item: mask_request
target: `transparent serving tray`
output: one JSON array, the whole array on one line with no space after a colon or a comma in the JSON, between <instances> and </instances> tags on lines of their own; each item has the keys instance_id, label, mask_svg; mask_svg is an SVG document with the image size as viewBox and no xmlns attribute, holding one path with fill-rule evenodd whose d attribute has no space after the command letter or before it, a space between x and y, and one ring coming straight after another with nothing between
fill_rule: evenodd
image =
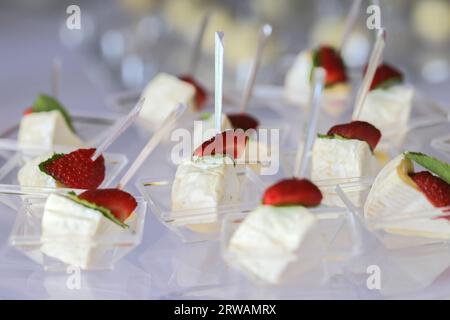
<instances>
[{"instance_id":1,"label":"transparent serving tray","mask_svg":"<svg viewBox=\"0 0 450 320\"><path fill-rule=\"evenodd\" d=\"M385 218L381 221L371 220L370 223L364 218L363 205L373 182L369 180L341 184L336 187L336 191L349 209L352 225L354 244L354 255L345 266L343 275L347 282L357 288L363 297L377 299L391 297L395 298L405 297L409 294L415 294L431 286L450 266L450 239L434 238L422 235L407 235L390 232L384 228L388 226L392 228L398 223L410 222L419 219L436 219L438 210L429 211L425 210L401 213L393 212L390 219ZM368 287L367 281L371 275L377 275L377 287ZM442 216L450 214L450 208L442 208ZM361 199L357 203L355 199Z\"/></svg>"},{"instance_id":2,"label":"transparent serving tray","mask_svg":"<svg viewBox=\"0 0 450 320\"><path fill-rule=\"evenodd\" d=\"M26 162L31 160L33 157L20 151L16 153L9 159L0 167L0 184L6 184L19 185L18 178L17 179L18 172L25 164ZM126 156L122 154L112 154L106 153L103 154L105 161L105 178L100 187L101 188L110 187L113 182L124 168L128 162L128 160Z\"/></svg>"},{"instance_id":3,"label":"transparent serving tray","mask_svg":"<svg viewBox=\"0 0 450 320\"><path fill-rule=\"evenodd\" d=\"M448 239L433 237L425 235L408 235L395 232L389 232L389 229L395 229L397 225L406 222L410 222L419 221L425 219L436 219L436 218L450 215L449 208L444 208L429 210L425 210L405 212L400 213L394 212L381 220L377 220L371 219L369 222L364 216L364 204L372 186L373 179L361 179L348 182L344 182L336 186L336 191L350 211L358 220L361 225L371 234L375 236L386 248L395 250L396 249L415 248L419 251L421 247L431 251L433 247L437 250L442 250L442 248L450 249L450 232ZM361 243L365 239L360 239Z\"/></svg>"},{"instance_id":4,"label":"transparent serving tray","mask_svg":"<svg viewBox=\"0 0 450 320\"><path fill-rule=\"evenodd\" d=\"M262 250L256 250L244 258L229 248L230 241L234 233L249 212L242 212L234 214L228 214L224 216L222 224L221 250L223 258L232 269L228 275L230 283L239 283L238 279L244 274L247 279L256 285L270 286L295 287L299 288L312 286L317 287L323 286L334 276L341 273L346 263L354 254L354 245L352 229L348 222L348 210L344 208L322 206L308 210L318 217L319 229L323 242L319 247L317 243L311 244L305 244L306 250L289 254L273 253ZM289 264L279 283L269 283L251 273L240 263L243 259L248 262L253 260L259 265L269 264L284 259L291 259Z\"/></svg>"},{"instance_id":5,"label":"transparent serving tray","mask_svg":"<svg viewBox=\"0 0 450 320\"><path fill-rule=\"evenodd\" d=\"M118 117L114 115L107 116L103 115L99 116L95 115L80 115L72 115L73 124L78 135L83 142L84 146L96 146L109 134L108 130L118 119ZM0 149L5 150L14 150L12 151L24 150L24 147L20 146L17 141L20 124L20 118L17 123L8 128L0 130ZM59 151L68 151L73 149L73 147L61 146L55 145L52 150ZM42 148L37 148L31 145L24 146L26 150L36 152L43 151Z\"/></svg>"},{"instance_id":6,"label":"transparent serving tray","mask_svg":"<svg viewBox=\"0 0 450 320\"><path fill-rule=\"evenodd\" d=\"M136 209L126 222L130 226L113 237L97 236L89 239L82 237L48 237L42 238L42 219L46 196L41 196L27 197L18 211L16 219L9 237L9 244L37 263L43 266L46 271L67 271L70 266L55 258L45 255L41 250L41 245L58 243L62 246L67 246L67 251L72 247L78 248L81 245L87 245L90 250L97 250L97 256L86 270L109 270L113 269L115 264L137 246L141 243L146 211L146 203L141 197L136 198L138 205Z\"/></svg>"},{"instance_id":7,"label":"transparent serving tray","mask_svg":"<svg viewBox=\"0 0 450 320\"><path fill-rule=\"evenodd\" d=\"M148 201L150 209L163 224L180 237L183 242L194 242L212 240L218 240L220 233L220 222L221 218L225 213L246 211L254 208L260 203L261 196L264 191L264 185L255 172L249 168L244 168L238 174L238 178L240 179L242 192L239 204L233 205L222 205L215 208L203 208L188 210L181 210L173 211L171 208L171 201L172 185L174 176L170 176L152 177L139 179L135 184L145 199ZM197 222L206 218L214 220L217 222L207 224L208 230L198 231L203 226Z\"/></svg>"}]
</instances>

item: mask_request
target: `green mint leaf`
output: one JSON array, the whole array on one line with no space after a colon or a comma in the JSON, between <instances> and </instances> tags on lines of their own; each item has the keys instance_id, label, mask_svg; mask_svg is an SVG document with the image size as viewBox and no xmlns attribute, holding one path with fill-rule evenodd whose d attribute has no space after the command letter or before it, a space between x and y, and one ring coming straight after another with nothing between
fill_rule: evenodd
<instances>
[{"instance_id":1,"label":"green mint leaf","mask_svg":"<svg viewBox=\"0 0 450 320\"><path fill-rule=\"evenodd\" d=\"M200 116L200 118L203 122L204 121L208 120L212 115L211 113L207 112L206 112L204 113Z\"/></svg>"},{"instance_id":2,"label":"green mint leaf","mask_svg":"<svg viewBox=\"0 0 450 320\"><path fill-rule=\"evenodd\" d=\"M413 161L434 173L438 176L445 181L450 184L450 164L444 162L440 160L422 153L416 152L406 152L405 155L406 158Z\"/></svg>"},{"instance_id":3,"label":"green mint leaf","mask_svg":"<svg viewBox=\"0 0 450 320\"><path fill-rule=\"evenodd\" d=\"M72 120L69 114L63 106L54 98L50 96L43 94L39 94L33 104L33 109L32 107L33 112L46 112L56 110L60 112L71 131L75 133L75 130L73 126Z\"/></svg>"},{"instance_id":4,"label":"green mint leaf","mask_svg":"<svg viewBox=\"0 0 450 320\"><path fill-rule=\"evenodd\" d=\"M312 53L312 66L310 71L309 76L310 83L312 83L313 79L313 74L314 68L319 67L320 67L320 48L315 50Z\"/></svg>"},{"instance_id":5,"label":"green mint leaf","mask_svg":"<svg viewBox=\"0 0 450 320\"><path fill-rule=\"evenodd\" d=\"M75 202L83 206L97 211L101 213L106 218L123 228L128 228L129 226L116 218L109 209L101 206L98 206L95 204L85 200L78 197L75 192L72 191L68 193L68 197Z\"/></svg>"},{"instance_id":6,"label":"green mint leaf","mask_svg":"<svg viewBox=\"0 0 450 320\"><path fill-rule=\"evenodd\" d=\"M320 133L318 134L317 135L318 138L331 139L350 140L342 136L334 134L333 135L321 134Z\"/></svg>"},{"instance_id":7,"label":"green mint leaf","mask_svg":"<svg viewBox=\"0 0 450 320\"><path fill-rule=\"evenodd\" d=\"M52 176L48 171L47 173L46 167L48 164L64 156L66 154L60 153L54 153L50 158L42 162L38 165L41 172L42 172L48 175Z\"/></svg>"}]
</instances>

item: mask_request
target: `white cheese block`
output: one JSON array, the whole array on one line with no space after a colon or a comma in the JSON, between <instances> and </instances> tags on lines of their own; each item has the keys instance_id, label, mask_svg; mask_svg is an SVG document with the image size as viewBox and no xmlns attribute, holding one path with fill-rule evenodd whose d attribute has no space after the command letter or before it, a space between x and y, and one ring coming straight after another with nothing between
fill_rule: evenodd
<instances>
[{"instance_id":1,"label":"white cheese block","mask_svg":"<svg viewBox=\"0 0 450 320\"><path fill-rule=\"evenodd\" d=\"M51 149L55 145L81 147L83 143L79 137L70 129L62 115L57 109L52 111L44 112L36 112L23 116L21 120L18 136L19 145L23 147L29 147Z\"/></svg>"},{"instance_id":2,"label":"white cheese block","mask_svg":"<svg viewBox=\"0 0 450 320\"><path fill-rule=\"evenodd\" d=\"M412 102L414 95L414 91L413 87L405 85L395 85L385 89L379 89L371 90L367 95L360 115L359 120L368 122L380 129L383 133L391 131L397 131L402 128L406 128L410 117Z\"/></svg>"},{"instance_id":3,"label":"white cheese block","mask_svg":"<svg viewBox=\"0 0 450 320\"><path fill-rule=\"evenodd\" d=\"M369 193L364 206L364 212L367 224L382 223L386 232L402 235L429 238L446 239L450 239L450 224L448 220L443 219L418 218L393 221L385 220L399 214L404 215L408 213L420 214L420 212L424 212L440 214L440 211L431 204L426 197L417 187L412 180L407 180L408 178L406 173L402 176L400 163L405 159L402 153L386 165L380 172L376 178Z\"/></svg>"},{"instance_id":4,"label":"white cheese block","mask_svg":"<svg viewBox=\"0 0 450 320\"><path fill-rule=\"evenodd\" d=\"M311 82L310 75L313 65L313 54L311 50L305 50L300 52L295 61L293 65L288 71L286 75L284 89L286 98L294 103L299 103L303 105L307 104L308 98L308 94L311 89Z\"/></svg>"},{"instance_id":5,"label":"white cheese block","mask_svg":"<svg viewBox=\"0 0 450 320\"><path fill-rule=\"evenodd\" d=\"M217 133L215 126L215 119L214 115L210 115L207 119L203 120L199 120L194 122L194 151L198 147L204 142L214 137ZM234 129L229 119L226 114L222 114L222 131L230 129Z\"/></svg>"},{"instance_id":6,"label":"white cheese block","mask_svg":"<svg viewBox=\"0 0 450 320\"><path fill-rule=\"evenodd\" d=\"M308 107L310 93L312 89L310 76L313 65L313 54L311 50L305 50L300 52L293 65L289 70L286 75L284 87L284 94L287 100L296 105L300 105L304 107ZM351 88L347 83L340 83L329 87L325 88L321 99L321 106L329 113L335 115L339 114L344 110L350 94Z\"/></svg>"},{"instance_id":7,"label":"white cheese block","mask_svg":"<svg viewBox=\"0 0 450 320\"><path fill-rule=\"evenodd\" d=\"M174 214L174 224L183 225L187 225L206 224L205 231L208 231L211 224L216 228L217 218L217 211L219 206L227 204L234 204L238 203L240 196L240 185L233 160L227 157L216 156L206 156L193 159L188 159L181 163L177 169L175 178L172 187L172 210ZM201 209L207 209L207 214L201 215L196 217L192 216L195 211ZM186 213L181 212L188 210Z\"/></svg>"},{"instance_id":8,"label":"white cheese block","mask_svg":"<svg viewBox=\"0 0 450 320\"><path fill-rule=\"evenodd\" d=\"M42 219L42 234L41 239L43 243L41 247L41 251L48 256L55 258L67 264L76 266L86 269L93 267L98 259L102 256L106 249L105 245L95 244L95 237L109 237L112 239L122 231L121 227L103 216L101 212L86 207L73 201L67 197L54 194L50 194L46 202Z\"/></svg>"},{"instance_id":9,"label":"white cheese block","mask_svg":"<svg viewBox=\"0 0 450 320\"><path fill-rule=\"evenodd\" d=\"M177 77L164 73L159 73L150 81L143 91L141 97L145 97L145 101L140 113L139 118L143 124L152 128L158 128L171 112L181 103L193 107L195 92L195 87L188 83L177 78Z\"/></svg>"},{"instance_id":10,"label":"white cheese block","mask_svg":"<svg viewBox=\"0 0 450 320\"><path fill-rule=\"evenodd\" d=\"M54 188L58 187L58 183L54 178L47 174L43 172L39 169L39 164L47 160L52 157L52 153L37 157L27 162L18 172L18 181L21 186L38 187L45 187Z\"/></svg>"},{"instance_id":11,"label":"white cheese block","mask_svg":"<svg viewBox=\"0 0 450 320\"><path fill-rule=\"evenodd\" d=\"M324 248L324 240L318 228L319 224L317 218L305 208L300 206L281 207L265 206L259 206L244 219L230 239L228 250L233 256L233 260L238 266L258 279L273 284L279 283L290 276L299 274L308 270L313 267L320 261Z\"/></svg>"},{"instance_id":12,"label":"white cheese block","mask_svg":"<svg viewBox=\"0 0 450 320\"><path fill-rule=\"evenodd\" d=\"M376 158L373 154L368 144L364 141L354 139L324 138L317 137L313 146L311 161L311 180L316 181L342 179L375 176L379 170L379 166ZM323 194L324 197L321 203L332 206L335 205L340 206L343 204L340 198L337 194L328 192ZM361 203L361 192L352 193L352 202Z\"/></svg>"},{"instance_id":13,"label":"white cheese block","mask_svg":"<svg viewBox=\"0 0 450 320\"><path fill-rule=\"evenodd\" d=\"M379 168L376 157L373 154L367 142L355 139L323 138L317 137L312 149L311 170L311 177L313 181L333 179L352 178L367 176L374 176Z\"/></svg>"}]
</instances>

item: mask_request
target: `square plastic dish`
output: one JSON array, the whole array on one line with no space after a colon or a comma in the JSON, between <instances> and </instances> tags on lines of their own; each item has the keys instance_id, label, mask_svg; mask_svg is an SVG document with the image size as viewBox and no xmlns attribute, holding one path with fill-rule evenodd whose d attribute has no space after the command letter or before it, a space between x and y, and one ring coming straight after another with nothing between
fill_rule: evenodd
<instances>
[{"instance_id":1,"label":"square plastic dish","mask_svg":"<svg viewBox=\"0 0 450 320\"><path fill-rule=\"evenodd\" d=\"M119 119L113 115L109 116L101 115L102 116L86 115L72 115L73 124L77 133L83 142L85 146L94 146L99 144L103 140L105 136L109 134L108 129ZM17 124L15 124L9 128L3 129L0 132L0 149L5 150L12 150L14 151L23 150L24 148L19 145L17 141L20 124L20 119ZM53 150L64 151L71 149L66 146L54 146ZM34 148L34 146L25 146L25 149L29 149L31 152ZM33 151L42 151L42 149L37 148Z\"/></svg>"},{"instance_id":2,"label":"square plastic dish","mask_svg":"<svg viewBox=\"0 0 450 320\"><path fill-rule=\"evenodd\" d=\"M438 217L438 210L399 213L393 212L392 218L381 221L373 221L369 224L364 217L363 204L370 190L373 181L356 181L337 186L337 192L350 210L355 248L353 258L346 264L343 274L345 279L360 289L360 293L367 297L379 298L384 297L398 297L402 295L420 292L430 286L441 277L450 266L450 239L441 239L422 236L404 235L385 231L385 226L395 227L395 224L418 219L433 219ZM369 290L366 284L369 269L374 270L381 270L381 287L377 290ZM442 208L442 216L449 214L450 208ZM354 200L358 198L363 199L359 203Z\"/></svg>"},{"instance_id":3,"label":"square plastic dish","mask_svg":"<svg viewBox=\"0 0 450 320\"><path fill-rule=\"evenodd\" d=\"M222 257L233 270L229 274L230 282L238 283L240 282L231 280L244 276L253 283L260 285L291 287L303 287L308 286L319 287L326 284L328 280L337 274L344 268L346 261L352 257L354 252L354 242L352 238L353 234L347 218L348 210L344 208L322 206L308 210L318 217L319 228L323 241L320 247L317 243L305 244L306 249L294 253L268 252L261 250L255 250L249 255L241 256L228 248L233 235L248 213L243 212L235 214L226 214L222 221L222 228L221 247ZM289 260L289 264L284 272L280 282L275 284L264 281L250 272L243 266L242 261L250 264L252 260L259 265L270 264L276 261Z\"/></svg>"},{"instance_id":4,"label":"square plastic dish","mask_svg":"<svg viewBox=\"0 0 450 320\"><path fill-rule=\"evenodd\" d=\"M201 208L189 210L183 210L173 211L171 208L171 199L173 176L169 176L142 178L135 183L137 187L145 199L148 201L150 209L163 224L180 237L183 242L193 242L213 240L218 240L220 232L220 221L222 216L226 213L235 213L250 210L256 207L260 203L261 196L264 191L264 186L262 182L252 169L246 168L238 173L238 178L240 179L242 192L239 204L234 205L222 205L215 208ZM198 223L205 219L216 221L216 222L205 224Z\"/></svg>"},{"instance_id":5,"label":"square plastic dish","mask_svg":"<svg viewBox=\"0 0 450 320\"><path fill-rule=\"evenodd\" d=\"M86 270L109 270L113 269L115 264L137 246L141 243L146 211L146 203L141 197L136 198L138 205L135 211L126 222L130 226L112 238L100 235L92 238L76 237L67 238L61 237L42 237L42 229L41 225L46 197L39 196L33 197L30 196L25 199L22 206L19 210L9 238L9 244L37 263L43 266L46 271L66 271L69 266L61 261L55 258L47 256L41 251L41 247L46 244L57 244L63 246L67 246L67 251L72 247L77 248L81 245L87 246L89 250L96 250L97 256Z\"/></svg>"},{"instance_id":6,"label":"square plastic dish","mask_svg":"<svg viewBox=\"0 0 450 320\"><path fill-rule=\"evenodd\" d=\"M450 208L444 208L440 209L415 211L398 213L394 211L388 218L384 218L380 221L373 220L369 222L364 218L364 204L373 183L373 179L368 179L364 180L356 180L339 184L336 188L337 193L353 215L357 221L365 230L362 234L358 242L364 242L364 232L367 232L376 237L387 249L396 250L400 250L412 248L418 252L421 250L450 250L450 236L447 238L440 238L430 237L423 235L410 235L394 232L389 232L389 229L395 228L396 224L407 222L419 221L425 219L434 219L440 217L449 215L448 211Z\"/></svg>"},{"instance_id":7,"label":"square plastic dish","mask_svg":"<svg viewBox=\"0 0 450 320\"><path fill-rule=\"evenodd\" d=\"M17 179L18 172L25 164L25 163L33 158L32 156L26 155L19 151L14 155L0 167L0 183L5 184L19 185L18 178ZM103 154L105 161L105 167L106 171L104 180L100 186L100 188L110 187L112 183L118 176L127 164L128 160L126 156L122 154L112 154L106 153Z\"/></svg>"}]
</instances>

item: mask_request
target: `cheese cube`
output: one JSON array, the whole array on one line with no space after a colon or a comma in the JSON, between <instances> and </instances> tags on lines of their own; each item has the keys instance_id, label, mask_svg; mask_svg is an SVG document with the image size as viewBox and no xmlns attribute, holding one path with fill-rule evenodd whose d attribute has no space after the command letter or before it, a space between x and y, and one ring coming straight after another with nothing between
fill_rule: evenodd
<instances>
[{"instance_id":1,"label":"cheese cube","mask_svg":"<svg viewBox=\"0 0 450 320\"><path fill-rule=\"evenodd\" d=\"M359 120L368 122L372 124L383 132L397 131L402 128L406 128L410 117L412 102L414 95L414 90L411 86L401 85L395 85L385 89L379 89L371 90L367 95L360 115Z\"/></svg>"},{"instance_id":2,"label":"cheese cube","mask_svg":"<svg viewBox=\"0 0 450 320\"><path fill-rule=\"evenodd\" d=\"M378 169L377 161L370 148L367 142L355 139L325 138L317 137L314 144L312 152L311 169L311 179L315 181L322 180L352 178L367 176L372 176L376 174Z\"/></svg>"},{"instance_id":3,"label":"cheese cube","mask_svg":"<svg viewBox=\"0 0 450 320\"><path fill-rule=\"evenodd\" d=\"M260 206L245 218L231 238L228 247L228 252L234 255L233 260L238 266L256 278L272 284L276 284L291 276L307 271L316 265L320 260L325 247L324 240L318 228L319 224L316 217L305 208L300 206L279 207L267 206Z\"/></svg>"},{"instance_id":4,"label":"cheese cube","mask_svg":"<svg viewBox=\"0 0 450 320\"><path fill-rule=\"evenodd\" d=\"M174 109L181 103L193 107L195 92L195 87L188 83L177 78L177 77L164 73L158 73L149 83L144 90L141 97L145 97L145 101L139 116L143 124L148 125L152 128L158 128Z\"/></svg>"},{"instance_id":5,"label":"cheese cube","mask_svg":"<svg viewBox=\"0 0 450 320\"><path fill-rule=\"evenodd\" d=\"M44 112L36 112L23 116L21 120L18 136L19 145L23 147L28 147L52 149L55 145L81 147L83 143L79 137L70 129L62 115L57 109L52 111Z\"/></svg>"},{"instance_id":6,"label":"cheese cube","mask_svg":"<svg viewBox=\"0 0 450 320\"><path fill-rule=\"evenodd\" d=\"M48 198L45 205L42 221L41 251L48 256L55 258L67 264L77 266L83 269L87 269L95 265L96 261L104 254L107 246L96 243L95 238L100 236L107 237L112 240L122 231L121 227L103 216L101 212L84 206L64 196L52 194Z\"/></svg>"},{"instance_id":7,"label":"cheese cube","mask_svg":"<svg viewBox=\"0 0 450 320\"><path fill-rule=\"evenodd\" d=\"M300 52L293 65L289 70L286 75L284 87L284 94L287 100L296 105L300 105L303 107L308 107L309 99L312 88L310 76L313 65L313 54L311 50L305 50ZM335 115L342 113L348 101L351 89L347 83L339 83L324 89L321 99L321 107L330 114Z\"/></svg>"},{"instance_id":8,"label":"cheese cube","mask_svg":"<svg viewBox=\"0 0 450 320\"><path fill-rule=\"evenodd\" d=\"M377 160L366 142L354 139L328 138L323 138L317 137L313 146L311 162L311 177L312 181L331 180L375 176L379 168ZM343 206L342 199L333 191L327 190L323 194L323 198L322 203L330 206ZM360 204L362 200L362 192L353 192L350 199L356 204Z\"/></svg>"},{"instance_id":9,"label":"cheese cube","mask_svg":"<svg viewBox=\"0 0 450 320\"><path fill-rule=\"evenodd\" d=\"M240 185L233 160L227 157L217 156L207 156L185 161L177 168L175 179L172 186L172 212L187 210L208 209L210 214L202 215L198 217L186 217L182 214L175 219L174 224L182 225L193 224L215 224L217 221L217 210L219 206L227 204L234 204L238 203L240 194Z\"/></svg>"},{"instance_id":10,"label":"cheese cube","mask_svg":"<svg viewBox=\"0 0 450 320\"><path fill-rule=\"evenodd\" d=\"M18 181L21 186L38 187L43 187L54 188L58 187L58 183L54 178L47 174L43 172L39 168L39 164L51 158L53 154L48 154L41 156L37 157L27 162L18 172Z\"/></svg>"}]
</instances>

